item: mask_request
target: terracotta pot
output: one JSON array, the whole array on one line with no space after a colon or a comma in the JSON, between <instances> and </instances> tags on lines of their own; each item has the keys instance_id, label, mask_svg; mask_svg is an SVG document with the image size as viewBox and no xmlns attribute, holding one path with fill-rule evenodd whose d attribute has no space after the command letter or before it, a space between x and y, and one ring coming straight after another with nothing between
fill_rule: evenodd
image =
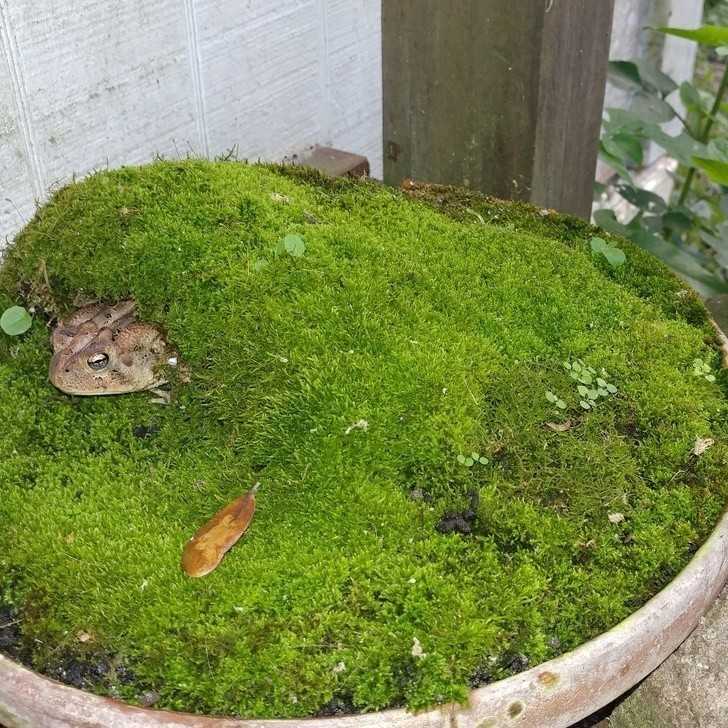
<instances>
[{"instance_id":1,"label":"terracotta pot","mask_svg":"<svg viewBox=\"0 0 728 728\"><path fill-rule=\"evenodd\" d=\"M468 707L449 705L418 714L395 710L362 715L310 720L244 720L208 717L138 708L62 685L32 672L0 655L0 723L9 728L153 728L193 726L197 728L289 728L300 725L310 728L550 728L564 728L598 710L638 682L659 665L689 634L717 596L728 578L728 514L725 514L709 538L682 572L666 587L639 610L609 631L572 651L520 674L472 691Z\"/></svg>"}]
</instances>

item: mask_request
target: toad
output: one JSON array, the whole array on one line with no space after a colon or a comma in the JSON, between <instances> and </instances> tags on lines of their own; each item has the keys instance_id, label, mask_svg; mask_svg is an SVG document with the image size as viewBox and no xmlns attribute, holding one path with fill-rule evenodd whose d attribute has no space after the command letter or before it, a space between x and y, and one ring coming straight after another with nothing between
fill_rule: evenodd
<instances>
[{"instance_id":1,"label":"toad","mask_svg":"<svg viewBox=\"0 0 728 728\"><path fill-rule=\"evenodd\" d=\"M77 395L113 395L153 389L166 383L165 368L177 365L177 353L166 341L161 331L153 324L136 321L134 300L126 300L113 305L99 303L86 306L76 311L66 319L58 322L51 336L53 354L49 369L49 381L64 393Z\"/></svg>"}]
</instances>

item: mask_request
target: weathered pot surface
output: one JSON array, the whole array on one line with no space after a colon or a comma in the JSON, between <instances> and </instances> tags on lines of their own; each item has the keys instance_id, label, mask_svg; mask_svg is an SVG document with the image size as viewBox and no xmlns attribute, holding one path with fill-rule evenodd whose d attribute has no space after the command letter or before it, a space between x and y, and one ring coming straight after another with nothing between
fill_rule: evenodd
<instances>
[{"instance_id":1,"label":"weathered pot surface","mask_svg":"<svg viewBox=\"0 0 728 728\"><path fill-rule=\"evenodd\" d=\"M662 662L689 634L717 596L728 578L728 516L727 512L691 561L673 581L639 610L612 629L572 651L524 672L473 691L467 707L448 705L417 714L396 710L352 716L303 720L253 720L207 717L133 707L112 699L89 694L42 677L0 655L0 724L10 728L166 728L189 726L200 728L289 728L300 725L310 728L505 728L564 728L598 710L641 680Z\"/></svg>"}]
</instances>

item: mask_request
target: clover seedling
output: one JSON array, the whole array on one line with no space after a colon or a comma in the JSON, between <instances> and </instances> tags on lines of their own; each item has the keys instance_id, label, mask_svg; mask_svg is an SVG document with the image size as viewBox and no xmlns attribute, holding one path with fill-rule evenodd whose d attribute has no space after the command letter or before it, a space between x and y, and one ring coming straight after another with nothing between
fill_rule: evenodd
<instances>
[{"instance_id":1,"label":"clover seedling","mask_svg":"<svg viewBox=\"0 0 728 728\"><path fill-rule=\"evenodd\" d=\"M484 465L488 464L489 460L485 457L478 454L478 453L473 452L469 455L465 455L459 454L457 457L457 461L461 464L467 467L471 467L476 464L480 464Z\"/></svg>"},{"instance_id":2,"label":"clover seedling","mask_svg":"<svg viewBox=\"0 0 728 728\"><path fill-rule=\"evenodd\" d=\"M693 362L693 376L702 377L707 381L711 383L716 382L716 377L711 372L711 367L700 359L696 358Z\"/></svg>"},{"instance_id":3,"label":"clover seedling","mask_svg":"<svg viewBox=\"0 0 728 728\"><path fill-rule=\"evenodd\" d=\"M567 408L567 406L565 402L551 391L546 391L546 398L550 403L554 404L557 408L562 410Z\"/></svg>"},{"instance_id":4,"label":"clover seedling","mask_svg":"<svg viewBox=\"0 0 728 728\"><path fill-rule=\"evenodd\" d=\"M592 254L596 256L603 255L612 268L617 268L624 264L626 260L625 254L620 248L611 245L601 238L593 237L590 242Z\"/></svg>"},{"instance_id":5,"label":"clover seedling","mask_svg":"<svg viewBox=\"0 0 728 728\"><path fill-rule=\"evenodd\" d=\"M24 308L20 306L12 306L4 311L0 319L0 328L7 334L11 336L18 336L23 334L29 330L32 324L32 318L29 312Z\"/></svg>"},{"instance_id":6,"label":"clover seedling","mask_svg":"<svg viewBox=\"0 0 728 728\"><path fill-rule=\"evenodd\" d=\"M287 253L293 257L302 257L306 248L303 238L297 234L289 234L279 241L276 251L280 254Z\"/></svg>"},{"instance_id":7,"label":"clover seedling","mask_svg":"<svg viewBox=\"0 0 728 728\"><path fill-rule=\"evenodd\" d=\"M605 369L601 369L599 376L593 367L587 366L582 360L578 359L572 362L566 361L562 364L577 384L577 390L580 397L580 406L586 410L591 410L600 398L605 398L618 392L617 386L608 381L608 375Z\"/></svg>"}]
</instances>

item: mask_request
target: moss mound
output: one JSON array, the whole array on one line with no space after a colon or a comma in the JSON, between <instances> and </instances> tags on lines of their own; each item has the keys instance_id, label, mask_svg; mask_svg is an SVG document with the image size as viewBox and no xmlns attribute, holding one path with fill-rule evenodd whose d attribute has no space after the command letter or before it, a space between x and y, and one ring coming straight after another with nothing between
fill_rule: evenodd
<instances>
[{"instance_id":1,"label":"moss mound","mask_svg":"<svg viewBox=\"0 0 728 728\"><path fill-rule=\"evenodd\" d=\"M137 701L146 689L159 693L157 707L261 717L284 717L465 700L470 686L494 680L571 648L618 622L656 592L683 566L719 517L726 495L726 385L700 304L658 263L623 241L627 263L616 271L590 253L588 225L451 191L423 194L420 202L372 183L335 182L290 169L190 161L105 172L60 190L21 234L0 271L0 310L24 299L50 311L71 309L78 294L110 301L133 295L144 320L161 322L191 368L192 381L179 387L171 406L152 405L149 393L104 398L68 398L47 384L48 332L39 309L30 332L17 340L0 334L0 607L20 619L23 657L37 669L63 676L69 664L102 665L83 674L86 686ZM213 574L199 581L186 578L178 566L183 543L210 515L256 482L262 482L254 525ZM618 389L587 411L564 363L580 359ZM301 235L306 249L300 257L276 250L286 234ZM717 383L692 373L695 358L712 367ZM698 458L691 454L697 436L717 442ZM565 402L563 411L546 398L547 391ZM474 451L488 462L461 462Z\"/></svg>"}]
</instances>

